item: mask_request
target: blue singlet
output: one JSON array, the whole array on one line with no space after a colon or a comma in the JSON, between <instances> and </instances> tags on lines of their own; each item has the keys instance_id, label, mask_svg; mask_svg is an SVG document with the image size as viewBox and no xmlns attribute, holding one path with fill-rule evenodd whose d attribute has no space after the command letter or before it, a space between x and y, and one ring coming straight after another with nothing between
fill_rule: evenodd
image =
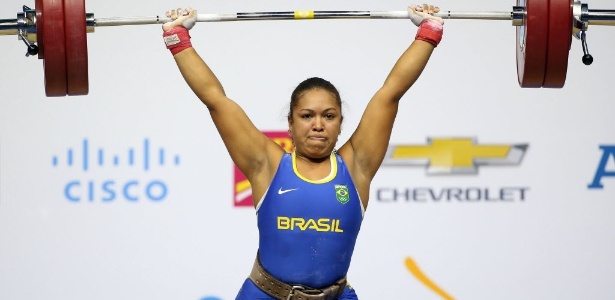
<instances>
[{"instance_id":1,"label":"blue singlet","mask_svg":"<svg viewBox=\"0 0 615 300\"><path fill-rule=\"evenodd\" d=\"M295 154L286 153L283 157L271 184L257 208L259 235L259 255L262 267L279 280L291 284L300 284L315 288L325 288L344 276L348 271L357 236L362 222L364 210L355 186L341 157L335 153L331 153L331 173L326 177L316 181L306 179L297 172ZM259 290L247 280L239 294L237 299L248 299L246 292ZM356 299L356 293L348 286L340 299ZM268 299L264 293L262 299Z\"/></svg>"}]
</instances>

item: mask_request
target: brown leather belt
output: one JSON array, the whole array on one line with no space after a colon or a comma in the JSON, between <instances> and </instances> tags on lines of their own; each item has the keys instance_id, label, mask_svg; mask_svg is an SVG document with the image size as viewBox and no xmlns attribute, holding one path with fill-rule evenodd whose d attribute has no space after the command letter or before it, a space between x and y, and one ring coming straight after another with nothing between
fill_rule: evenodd
<instances>
[{"instance_id":1,"label":"brown leather belt","mask_svg":"<svg viewBox=\"0 0 615 300\"><path fill-rule=\"evenodd\" d=\"M345 276L330 286L322 289L317 289L301 285L294 285L281 282L265 271L257 256L253 268L249 277L260 289L269 295L279 300L337 300L343 291L347 283Z\"/></svg>"}]
</instances>

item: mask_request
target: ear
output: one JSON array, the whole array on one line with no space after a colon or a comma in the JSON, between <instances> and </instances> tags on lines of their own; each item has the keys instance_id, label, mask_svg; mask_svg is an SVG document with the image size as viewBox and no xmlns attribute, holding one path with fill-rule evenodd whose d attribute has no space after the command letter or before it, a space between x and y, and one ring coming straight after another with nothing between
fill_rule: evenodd
<instances>
[{"instance_id":1,"label":"ear","mask_svg":"<svg viewBox=\"0 0 615 300\"><path fill-rule=\"evenodd\" d=\"M293 121L292 120L292 116L289 115L287 118L288 126L289 129L288 130L289 135L291 134Z\"/></svg>"}]
</instances>

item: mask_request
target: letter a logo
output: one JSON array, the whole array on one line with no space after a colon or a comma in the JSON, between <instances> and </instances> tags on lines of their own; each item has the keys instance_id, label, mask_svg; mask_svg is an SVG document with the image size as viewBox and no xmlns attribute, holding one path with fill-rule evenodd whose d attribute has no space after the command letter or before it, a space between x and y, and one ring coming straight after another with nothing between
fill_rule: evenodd
<instances>
[{"instance_id":1,"label":"letter a logo","mask_svg":"<svg viewBox=\"0 0 615 300\"><path fill-rule=\"evenodd\" d=\"M600 148L603 152L603 154L598 167L592 183L588 185L588 189L602 189L603 187L601 182L602 178L606 176L615 177L615 170L607 171L606 169L609 158L612 157L615 161L615 146L600 145Z\"/></svg>"}]
</instances>

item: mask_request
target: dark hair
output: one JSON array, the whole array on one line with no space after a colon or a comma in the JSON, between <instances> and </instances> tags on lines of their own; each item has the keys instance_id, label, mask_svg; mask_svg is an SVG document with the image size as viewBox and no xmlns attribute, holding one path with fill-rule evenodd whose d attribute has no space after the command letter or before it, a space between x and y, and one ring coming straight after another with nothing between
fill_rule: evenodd
<instances>
[{"instance_id":1,"label":"dark hair","mask_svg":"<svg viewBox=\"0 0 615 300\"><path fill-rule=\"evenodd\" d=\"M311 77L301 82L294 90L291 95L290 106L288 116L289 120L292 120L292 113L297 104L298 101L302 94L310 90L317 89L322 89L329 92L334 95L337 103L340 107L340 113L341 111L342 104L340 95L336 87L330 82L324 79L317 77Z\"/></svg>"}]
</instances>

